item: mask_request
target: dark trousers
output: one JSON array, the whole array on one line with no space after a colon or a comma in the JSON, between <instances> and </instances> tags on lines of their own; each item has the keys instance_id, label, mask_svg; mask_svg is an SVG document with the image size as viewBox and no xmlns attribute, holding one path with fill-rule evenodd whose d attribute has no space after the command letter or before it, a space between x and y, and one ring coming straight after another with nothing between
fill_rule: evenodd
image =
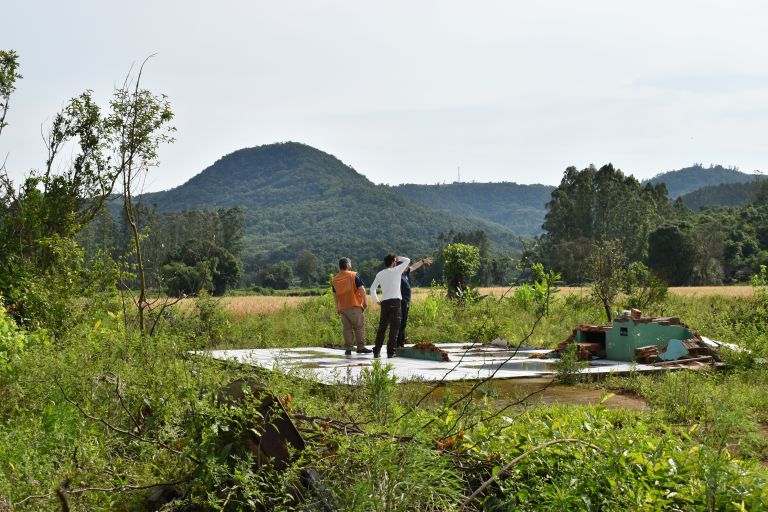
<instances>
[{"instance_id":1,"label":"dark trousers","mask_svg":"<svg viewBox=\"0 0 768 512\"><path fill-rule=\"evenodd\" d=\"M401 318L397 340L397 345L402 348L405 344L405 332L408 316L410 305L410 300L403 299L401 302Z\"/></svg>"},{"instance_id":2,"label":"dark trousers","mask_svg":"<svg viewBox=\"0 0 768 512\"><path fill-rule=\"evenodd\" d=\"M387 353L390 357L394 354L397 341L397 336L399 331L401 318L401 299L389 299L381 302L381 312L379 324L375 340L374 353L379 355L387 328L389 326L389 334L387 346Z\"/></svg>"}]
</instances>

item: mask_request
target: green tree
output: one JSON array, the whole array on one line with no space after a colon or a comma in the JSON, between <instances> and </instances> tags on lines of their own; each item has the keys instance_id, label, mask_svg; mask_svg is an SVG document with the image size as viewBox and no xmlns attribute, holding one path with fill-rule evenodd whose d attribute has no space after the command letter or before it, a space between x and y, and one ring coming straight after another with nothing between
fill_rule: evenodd
<instances>
[{"instance_id":1,"label":"green tree","mask_svg":"<svg viewBox=\"0 0 768 512\"><path fill-rule=\"evenodd\" d=\"M317 270L318 264L318 259L311 251L304 249L298 255L296 261L296 271L301 280L302 284L307 287L312 286L313 278Z\"/></svg>"},{"instance_id":2,"label":"green tree","mask_svg":"<svg viewBox=\"0 0 768 512\"><path fill-rule=\"evenodd\" d=\"M672 216L674 211L668 199L664 184L642 186L633 176L627 176L609 164L598 169L592 166L580 171L573 167L567 169L559 186L552 193L552 199L546 204L547 212L544 223L543 250L545 258L551 266L562 272L565 279L572 281L579 280L580 263L585 253L582 249L589 246L586 241L594 243L610 240L619 240L624 253L633 261L643 260L647 252L648 232L663 218ZM563 258L566 253L573 256Z\"/></svg>"},{"instance_id":3,"label":"green tree","mask_svg":"<svg viewBox=\"0 0 768 512\"><path fill-rule=\"evenodd\" d=\"M667 285L650 271L646 265L641 262L634 262L628 265L622 276L622 291L625 297L627 308L636 308L643 309L651 305L660 303L667 297Z\"/></svg>"},{"instance_id":4,"label":"green tree","mask_svg":"<svg viewBox=\"0 0 768 512\"><path fill-rule=\"evenodd\" d=\"M188 265L181 261L172 261L163 265L161 269L166 288L167 293L174 297L193 296L198 295L203 289L208 290L213 287L209 269L207 262L201 262L192 266Z\"/></svg>"},{"instance_id":5,"label":"green tree","mask_svg":"<svg viewBox=\"0 0 768 512\"><path fill-rule=\"evenodd\" d=\"M627 264L627 258L622 248L620 241L616 240L600 241L595 246L592 254L588 257L587 264L592 282L592 292L594 297L603 305L608 323L612 321L612 313L611 308L622 288L623 272Z\"/></svg>"},{"instance_id":6,"label":"green tree","mask_svg":"<svg viewBox=\"0 0 768 512\"><path fill-rule=\"evenodd\" d=\"M696 252L692 242L691 233L692 226L686 222L678 224L671 224L662 226L650 233L648 241L649 249L647 261L649 268L663 280L673 286L689 284L693 274Z\"/></svg>"},{"instance_id":7,"label":"green tree","mask_svg":"<svg viewBox=\"0 0 768 512\"><path fill-rule=\"evenodd\" d=\"M293 280L293 274L291 266L285 262L280 262L270 266L260 272L259 271L258 279L261 285L276 289L288 289Z\"/></svg>"},{"instance_id":8,"label":"green tree","mask_svg":"<svg viewBox=\"0 0 768 512\"><path fill-rule=\"evenodd\" d=\"M131 234L136 272L139 284L138 296L134 300L137 312L139 329L143 333L147 331L146 316L151 306L148 298L144 258L142 252L142 237L134 203L134 196L138 189L144 182L144 177L150 168L158 165L158 150L161 144L174 141L170 134L175 129L170 125L173 115L166 95L156 95L140 86L142 72L146 59L135 78L128 76L121 87L116 90L110 103L111 111L104 122L112 151L115 164L116 175L122 182L123 209Z\"/></svg>"},{"instance_id":9,"label":"green tree","mask_svg":"<svg viewBox=\"0 0 768 512\"><path fill-rule=\"evenodd\" d=\"M463 296L467 290L471 279L476 273L480 265L480 253L478 248L470 245L459 243L452 243L443 249L445 282L448 290L448 296L451 298L457 298Z\"/></svg>"},{"instance_id":10,"label":"green tree","mask_svg":"<svg viewBox=\"0 0 768 512\"><path fill-rule=\"evenodd\" d=\"M15 51L11 50L0 50L0 135L7 124L5 120L9 107L10 96L14 91L16 86L16 82L23 77L18 72L18 57Z\"/></svg>"},{"instance_id":11,"label":"green tree","mask_svg":"<svg viewBox=\"0 0 768 512\"><path fill-rule=\"evenodd\" d=\"M188 295L193 295L204 289L218 296L223 295L229 288L237 283L242 273L242 264L237 258L222 247L218 246L207 240L188 240L177 250L170 254L162 268L163 275L169 294L176 296L183 294Z\"/></svg>"},{"instance_id":12,"label":"green tree","mask_svg":"<svg viewBox=\"0 0 768 512\"><path fill-rule=\"evenodd\" d=\"M245 218L243 209L239 206L227 209L219 209L217 213L219 224L219 235L217 244L236 256L240 256L243 250L243 240L245 228Z\"/></svg>"}]
</instances>

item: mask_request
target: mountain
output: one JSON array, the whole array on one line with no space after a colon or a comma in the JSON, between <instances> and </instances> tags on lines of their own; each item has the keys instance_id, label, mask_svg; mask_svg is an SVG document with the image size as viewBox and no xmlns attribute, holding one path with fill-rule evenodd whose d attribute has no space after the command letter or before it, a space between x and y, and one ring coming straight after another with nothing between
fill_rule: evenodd
<instances>
[{"instance_id":1,"label":"mountain","mask_svg":"<svg viewBox=\"0 0 768 512\"><path fill-rule=\"evenodd\" d=\"M752 177L752 181L741 183L728 183L704 187L686 194L682 196L684 203L693 210L698 210L707 206L725 206L729 207L740 206L749 202L753 202L757 197L760 188L758 182L762 182L767 177L757 175Z\"/></svg>"},{"instance_id":2,"label":"mountain","mask_svg":"<svg viewBox=\"0 0 768 512\"><path fill-rule=\"evenodd\" d=\"M533 236L540 233L545 213L545 204L551 199L551 194L555 187L544 185L522 185L503 181L502 183L454 183L446 185L424 185L406 184L392 187L398 192L424 205L469 219L479 219L496 224L504 229L522 236Z\"/></svg>"},{"instance_id":3,"label":"mountain","mask_svg":"<svg viewBox=\"0 0 768 512\"><path fill-rule=\"evenodd\" d=\"M334 156L300 143L288 142L242 149L225 156L182 185L171 190L143 195L140 201L162 212L177 212L185 210L229 208L240 205L245 211L245 239L246 253L267 262L294 259L301 250L309 249L323 261L331 261L343 255L358 259L379 258L391 249L415 257L432 253L440 232L484 230L496 247L510 248L517 245L517 239L512 232L484 220L463 218L429 208L387 186L376 185Z\"/></svg>"},{"instance_id":4,"label":"mountain","mask_svg":"<svg viewBox=\"0 0 768 512\"><path fill-rule=\"evenodd\" d=\"M659 174L644 182L649 182L653 184L664 183L667 187L669 197L673 199L704 187L732 183L744 183L752 181L756 175L742 172L734 168L725 168L720 165L712 166L705 168L700 164L696 164L690 167Z\"/></svg>"}]
</instances>

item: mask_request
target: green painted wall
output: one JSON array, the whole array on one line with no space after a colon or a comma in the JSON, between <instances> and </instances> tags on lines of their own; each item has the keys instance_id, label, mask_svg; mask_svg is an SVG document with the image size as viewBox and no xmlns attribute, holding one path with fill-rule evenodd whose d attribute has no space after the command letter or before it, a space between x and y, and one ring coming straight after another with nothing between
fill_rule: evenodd
<instances>
[{"instance_id":1,"label":"green painted wall","mask_svg":"<svg viewBox=\"0 0 768 512\"><path fill-rule=\"evenodd\" d=\"M661 350L665 349L670 339L677 339L684 340L693 337L693 333L687 328L676 325L664 326L654 322L646 323L636 323L630 319L626 321L614 321L612 329L606 333L606 357L611 360L628 361L634 360L636 348L655 344ZM622 329L626 329L626 335L622 335Z\"/></svg>"}]
</instances>

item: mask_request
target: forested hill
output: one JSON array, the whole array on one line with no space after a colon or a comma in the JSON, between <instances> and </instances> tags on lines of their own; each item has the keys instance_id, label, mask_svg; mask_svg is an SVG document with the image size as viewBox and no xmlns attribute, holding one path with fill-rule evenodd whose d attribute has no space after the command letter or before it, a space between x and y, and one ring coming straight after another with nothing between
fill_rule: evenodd
<instances>
[{"instance_id":1,"label":"forested hill","mask_svg":"<svg viewBox=\"0 0 768 512\"><path fill-rule=\"evenodd\" d=\"M648 180L651 184L665 183L669 197L673 199L704 187L730 183L743 183L752 181L756 175L745 173L733 168L725 168L721 165L711 166L706 168L699 164L689 167L659 174Z\"/></svg>"},{"instance_id":2,"label":"forested hill","mask_svg":"<svg viewBox=\"0 0 768 512\"><path fill-rule=\"evenodd\" d=\"M288 142L238 150L222 158L184 184L168 191L144 195L142 201L146 206L155 206L159 212L176 212L185 210L242 207L245 212L245 240L246 252L265 261L294 260L301 250L309 249L324 261L331 261L343 254L357 258L378 258L388 250L395 250L407 255L426 255L434 250L440 233L483 229L497 246L508 248L516 244L516 238L512 233L484 221L449 215L422 205L387 186L376 185L334 156L300 143Z\"/></svg>"},{"instance_id":3,"label":"forested hill","mask_svg":"<svg viewBox=\"0 0 768 512\"><path fill-rule=\"evenodd\" d=\"M394 187L395 190L429 207L446 211L458 216L481 219L498 224L514 233L524 236L536 235L540 233L545 213L545 204L550 200L550 196L555 187L544 185L522 185L503 181L502 183L455 183L444 185L427 185L405 184Z\"/></svg>"},{"instance_id":4,"label":"forested hill","mask_svg":"<svg viewBox=\"0 0 768 512\"><path fill-rule=\"evenodd\" d=\"M740 206L755 200L760 192L761 188L760 186L766 178L758 175L753 177L752 181L741 183L728 183L704 187L689 193L682 196L684 203L693 210L698 210L706 206L724 206L731 207Z\"/></svg>"}]
</instances>

